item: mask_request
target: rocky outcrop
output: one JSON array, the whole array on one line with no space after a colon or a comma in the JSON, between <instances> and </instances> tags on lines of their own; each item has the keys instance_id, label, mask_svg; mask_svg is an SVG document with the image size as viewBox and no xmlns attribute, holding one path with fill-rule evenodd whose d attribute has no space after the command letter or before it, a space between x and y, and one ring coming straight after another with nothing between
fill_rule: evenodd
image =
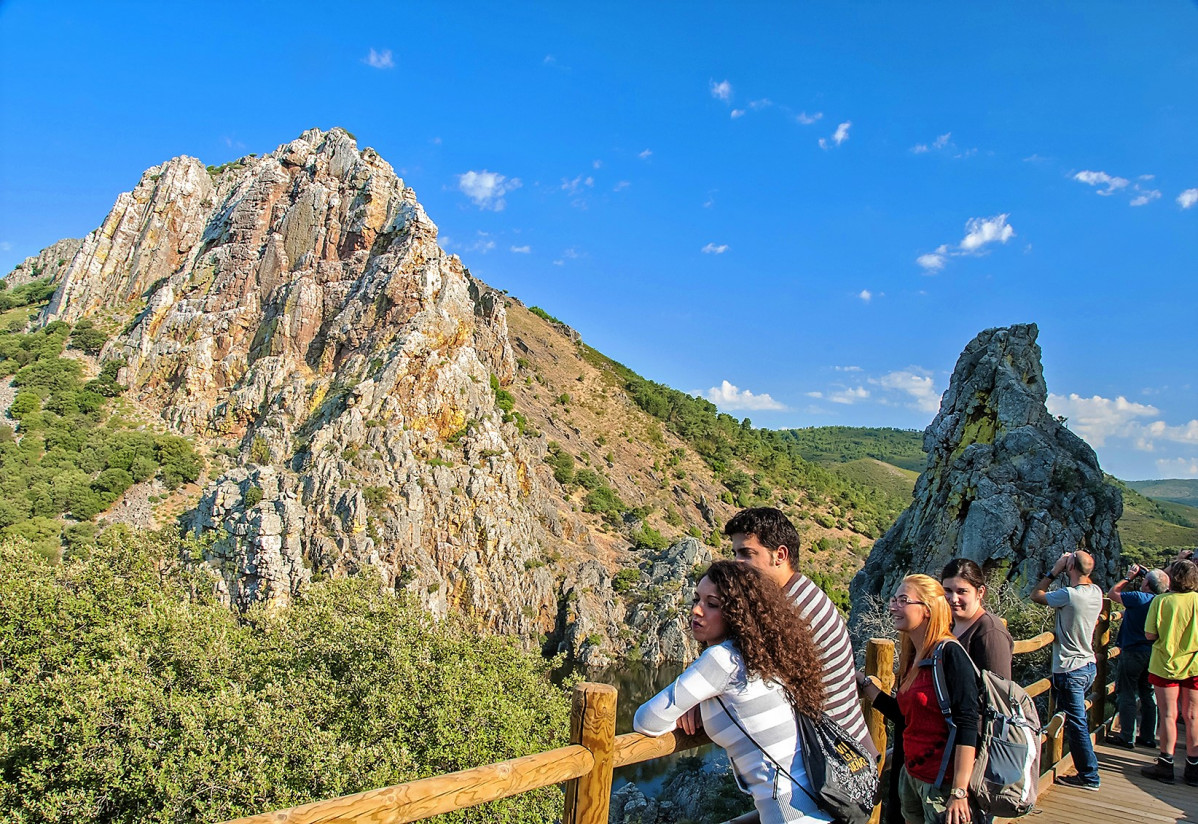
<instances>
[{"instance_id":1,"label":"rocky outcrop","mask_svg":"<svg viewBox=\"0 0 1198 824\"><path fill-rule=\"evenodd\" d=\"M84 242L80 239L71 239L67 238L56 242L35 255L27 258L13 269L3 280L9 288L14 288L36 280L48 278L55 282L59 282Z\"/></svg>"},{"instance_id":2,"label":"rocky outcrop","mask_svg":"<svg viewBox=\"0 0 1198 824\"><path fill-rule=\"evenodd\" d=\"M213 169L184 156L148 170L133 191L121 195L101 228L86 237L64 272L44 320L105 316L125 325L101 356L125 360L120 379L143 406L158 412L173 428L235 458L210 482L189 522L195 532L214 537L208 557L232 603L284 602L312 576L376 571L385 586L408 592L435 613L466 612L488 628L533 638L553 630L558 612L557 582L541 558L553 530L568 518L545 492L544 443L523 433L496 403L496 387L510 381L515 367L501 297L472 279L458 260L437 246L437 230L410 189L372 149L359 150L348 132L311 130L271 153Z\"/></svg>"},{"instance_id":3,"label":"rocky outcrop","mask_svg":"<svg viewBox=\"0 0 1198 824\"><path fill-rule=\"evenodd\" d=\"M1037 326L1029 324L983 331L966 347L956 366L938 414L923 435L928 464L915 485L912 504L875 545L864 566L852 581L853 624L857 626L870 596L889 595L904 575L916 571L935 575L953 557L968 557L1007 581L1029 587L1062 553L1084 547L1096 557L1095 580L1105 584L1115 572L1122 551L1115 525L1122 512L1121 492L1105 480L1093 450L1048 413Z\"/></svg>"},{"instance_id":4,"label":"rocky outcrop","mask_svg":"<svg viewBox=\"0 0 1198 824\"><path fill-rule=\"evenodd\" d=\"M598 561L586 561L566 577L556 637L560 639L553 650L586 667L603 667L612 663L610 650L628 650L634 658L655 666L666 661L690 662L700 651L690 632L690 606L698 575L712 560L710 549L693 538L684 538L633 569L620 572L615 580Z\"/></svg>"}]
</instances>

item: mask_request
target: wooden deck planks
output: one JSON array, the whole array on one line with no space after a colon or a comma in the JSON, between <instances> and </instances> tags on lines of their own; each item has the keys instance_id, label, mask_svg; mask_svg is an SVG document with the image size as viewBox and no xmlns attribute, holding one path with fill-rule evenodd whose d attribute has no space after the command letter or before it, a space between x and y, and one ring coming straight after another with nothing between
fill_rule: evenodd
<instances>
[{"instance_id":1,"label":"wooden deck planks","mask_svg":"<svg viewBox=\"0 0 1198 824\"><path fill-rule=\"evenodd\" d=\"M1181 779L1181 765L1177 770L1177 783L1171 786L1143 777L1139 769L1151 762L1155 754L1145 749L1128 750L1099 744L1094 748L1098 757L1102 786L1100 792L1091 792L1054 784L1049 791L1042 793L1036 810L1021 821L1037 824L1099 824L1103 822L1125 822L1198 824L1198 787L1187 786ZM1072 771L1067 762L1062 765L1061 775Z\"/></svg>"}]
</instances>

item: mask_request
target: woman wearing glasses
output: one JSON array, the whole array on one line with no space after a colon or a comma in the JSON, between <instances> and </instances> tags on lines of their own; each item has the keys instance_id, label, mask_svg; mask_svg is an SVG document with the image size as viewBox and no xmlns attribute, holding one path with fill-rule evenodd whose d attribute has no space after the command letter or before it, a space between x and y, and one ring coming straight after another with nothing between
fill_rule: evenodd
<instances>
[{"instance_id":1,"label":"woman wearing glasses","mask_svg":"<svg viewBox=\"0 0 1198 824\"><path fill-rule=\"evenodd\" d=\"M730 561L713 562L697 586L691 621L692 634L705 650L671 685L637 709L632 726L639 732L656 737L668 733L691 707L700 706L704 728L712 740L728 752L739 787L752 796L762 824L832 821L807 794L816 792L806 772L797 733L795 712L819 719L825 702L821 669L811 630L775 584L751 566Z\"/></svg>"},{"instance_id":2,"label":"woman wearing glasses","mask_svg":"<svg viewBox=\"0 0 1198 824\"><path fill-rule=\"evenodd\" d=\"M903 725L903 767L897 778L902 818L908 824L969 824L974 818L967 793L978 741L979 700L974 667L963 647L953 639L951 611L941 583L928 575L907 575L889 602L889 609L901 639L901 661L900 682L896 698L883 693L860 672L857 680L880 713ZM936 695L932 668L933 652L943 643L942 658L952 720L956 728L952 750L945 759L949 730Z\"/></svg>"}]
</instances>

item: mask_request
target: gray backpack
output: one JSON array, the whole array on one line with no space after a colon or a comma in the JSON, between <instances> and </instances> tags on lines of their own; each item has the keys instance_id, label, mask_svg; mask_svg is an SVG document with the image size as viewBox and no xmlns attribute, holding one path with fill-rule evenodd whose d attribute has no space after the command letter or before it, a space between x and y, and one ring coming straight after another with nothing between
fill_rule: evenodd
<instances>
[{"instance_id":1,"label":"gray backpack","mask_svg":"<svg viewBox=\"0 0 1198 824\"><path fill-rule=\"evenodd\" d=\"M980 672L973 666L979 687L981 731L969 787L971 797L981 810L997 817L1012 818L1025 815L1033 809L1037 796L1040 755L1040 721L1033 700L1020 685L986 670ZM937 645L933 654L932 663L936 697L949 729L948 740L936 784L942 787L952 755L957 728L951 717L943 660L945 644L956 641L946 641Z\"/></svg>"}]
</instances>

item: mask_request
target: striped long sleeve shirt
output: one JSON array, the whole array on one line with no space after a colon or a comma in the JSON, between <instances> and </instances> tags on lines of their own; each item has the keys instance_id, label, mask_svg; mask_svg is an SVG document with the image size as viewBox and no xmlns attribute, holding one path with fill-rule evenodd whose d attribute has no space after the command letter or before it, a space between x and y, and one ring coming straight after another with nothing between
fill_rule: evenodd
<instances>
[{"instance_id":1,"label":"striped long sleeve shirt","mask_svg":"<svg viewBox=\"0 0 1198 824\"><path fill-rule=\"evenodd\" d=\"M763 824L782 824L786 822L831 822L830 817L818 809L813 800L776 769L780 763L796 782L811 791L798 741L798 733L793 709L781 685L747 674L741 655L730 640L706 649L674 682L639 708L632 724L639 733L657 736L673 731L679 718L692 707L699 705L705 730L713 741L727 751L739 786L752 796ZM727 713L716 699L717 695L727 709ZM753 738L746 737L741 727Z\"/></svg>"},{"instance_id":2,"label":"striped long sleeve shirt","mask_svg":"<svg viewBox=\"0 0 1198 824\"><path fill-rule=\"evenodd\" d=\"M861 709L855 678L854 656L846 623L828 596L808 578L800 573L795 573L784 588L787 595L811 628L822 668L826 699L825 712L874 756L878 754L870 736Z\"/></svg>"}]
</instances>

